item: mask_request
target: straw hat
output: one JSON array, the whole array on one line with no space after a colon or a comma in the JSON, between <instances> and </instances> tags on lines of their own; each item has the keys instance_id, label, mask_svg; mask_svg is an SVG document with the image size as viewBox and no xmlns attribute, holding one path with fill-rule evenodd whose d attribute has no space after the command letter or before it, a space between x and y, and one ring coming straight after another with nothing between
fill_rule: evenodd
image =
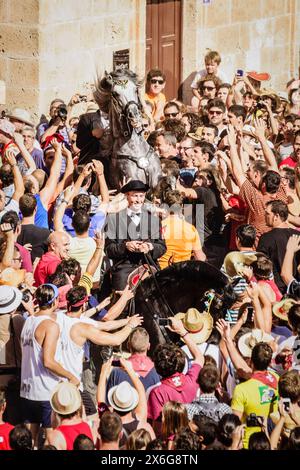
<instances>
[{"instance_id":1,"label":"straw hat","mask_svg":"<svg viewBox=\"0 0 300 470\"><path fill-rule=\"evenodd\" d=\"M209 337L213 328L213 319L211 315L206 312L201 314L196 308L189 308L186 313L179 313L174 316L175 319L181 320L185 328L189 333L193 334L193 339L197 344L201 344L205 342Z\"/></svg>"},{"instance_id":2,"label":"straw hat","mask_svg":"<svg viewBox=\"0 0 300 470\"><path fill-rule=\"evenodd\" d=\"M7 117L11 119L15 119L20 121L32 127L34 127L34 123L32 122L32 118L29 112L24 109L20 108L13 108L11 112L9 113L8 113Z\"/></svg>"},{"instance_id":3,"label":"straw hat","mask_svg":"<svg viewBox=\"0 0 300 470\"><path fill-rule=\"evenodd\" d=\"M276 91L272 89L268 88L269 89L263 89L259 90L259 95L262 96L267 96L274 100L276 105L276 110L280 105L280 99L278 96Z\"/></svg>"},{"instance_id":4,"label":"straw hat","mask_svg":"<svg viewBox=\"0 0 300 470\"><path fill-rule=\"evenodd\" d=\"M0 277L0 285L5 285L17 287L20 283L24 282L25 278L26 270L22 269L6 268L1 272Z\"/></svg>"},{"instance_id":5,"label":"straw hat","mask_svg":"<svg viewBox=\"0 0 300 470\"><path fill-rule=\"evenodd\" d=\"M244 357L246 357L250 358L252 353L253 348L259 343L261 342L268 343L272 342L274 339L272 336L266 333L259 329L253 329L251 332L247 333L242 336L241 337L238 342L238 346L239 350Z\"/></svg>"},{"instance_id":6,"label":"straw hat","mask_svg":"<svg viewBox=\"0 0 300 470\"><path fill-rule=\"evenodd\" d=\"M99 110L99 106L95 102L91 101L92 102L88 102L87 105L86 109L86 113L97 112Z\"/></svg>"},{"instance_id":7,"label":"straw hat","mask_svg":"<svg viewBox=\"0 0 300 470\"><path fill-rule=\"evenodd\" d=\"M6 134L11 137L15 136L14 135L15 130L15 126L9 121L6 119L0 119L0 131Z\"/></svg>"},{"instance_id":8,"label":"straw hat","mask_svg":"<svg viewBox=\"0 0 300 470\"><path fill-rule=\"evenodd\" d=\"M67 415L73 413L78 410L81 406L82 402L80 393L76 386L68 382L60 382L55 388L52 393L50 400L51 406L54 411L62 415Z\"/></svg>"},{"instance_id":9,"label":"straw hat","mask_svg":"<svg viewBox=\"0 0 300 470\"><path fill-rule=\"evenodd\" d=\"M288 93L284 91L278 91L277 94L281 101L289 102L288 101Z\"/></svg>"},{"instance_id":10,"label":"straw hat","mask_svg":"<svg viewBox=\"0 0 300 470\"><path fill-rule=\"evenodd\" d=\"M278 302L273 305L273 314L280 319L285 320L283 321L288 321L288 313L292 305L296 304L296 301L292 299L288 298L286 298Z\"/></svg>"},{"instance_id":11,"label":"straw hat","mask_svg":"<svg viewBox=\"0 0 300 470\"><path fill-rule=\"evenodd\" d=\"M255 254L249 253L245 253L237 251L234 251L227 254L224 260L224 268L226 273L229 277L233 277L237 275L243 275L243 268L252 264L257 258Z\"/></svg>"},{"instance_id":12,"label":"straw hat","mask_svg":"<svg viewBox=\"0 0 300 470\"><path fill-rule=\"evenodd\" d=\"M6 285L2 285L4 286L0 286L0 315L7 314L13 312L17 309L20 304L22 300L22 294L19 289Z\"/></svg>"},{"instance_id":13,"label":"straw hat","mask_svg":"<svg viewBox=\"0 0 300 470\"><path fill-rule=\"evenodd\" d=\"M196 133L188 133L188 136L191 137L191 138L199 141L202 140L202 135L203 127L198 127L195 132Z\"/></svg>"},{"instance_id":14,"label":"straw hat","mask_svg":"<svg viewBox=\"0 0 300 470\"><path fill-rule=\"evenodd\" d=\"M139 401L139 397L138 393L135 388L132 387L126 380L117 385L111 388L108 393L108 401L111 406L116 410L123 412L128 412L134 409L137 405Z\"/></svg>"}]
</instances>

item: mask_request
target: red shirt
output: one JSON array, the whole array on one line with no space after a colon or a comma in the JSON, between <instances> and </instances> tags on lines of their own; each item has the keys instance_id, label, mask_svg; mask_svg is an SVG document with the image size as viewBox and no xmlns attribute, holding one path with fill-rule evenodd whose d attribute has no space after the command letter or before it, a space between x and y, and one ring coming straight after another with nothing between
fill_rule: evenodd
<instances>
[{"instance_id":1,"label":"red shirt","mask_svg":"<svg viewBox=\"0 0 300 470\"><path fill-rule=\"evenodd\" d=\"M86 422L81 422L81 423L70 425L62 425L56 428L56 430L60 431L64 437L67 445L66 450L73 450L73 445L75 440L78 435L83 434L88 437L93 441L93 438L91 430L89 426Z\"/></svg>"},{"instance_id":2,"label":"red shirt","mask_svg":"<svg viewBox=\"0 0 300 470\"><path fill-rule=\"evenodd\" d=\"M162 380L160 385L151 390L148 402L148 418L151 419L156 420L160 417L163 406L169 401L176 401L182 403L190 403L195 399L197 391L199 387L197 383L198 376L202 366L198 364L193 364L186 375L181 373L177 373L170 377Z\"/></svg>"},{"instance_id":3,"label":"red shirt","mask_svg":"<svg viewBox=\"0 0 300 470\"><path fill-rule=\"evenodd\" d=\"M290 156L285 159L281 161L281 163L277 166L280 168L284 167L295 168L297 164L297 161L291 156Z\"/></svg>"},{"instance_id":4,"label":"red shirt","mask_svg":"<svg viewBox=\"0 0 300 470\"><path fill-rule=\"evenodd\" d=\"M47 282L47 279L49 275L53 274L56 270L57 266L60 264L61 260L55 253L51 252L48 252L43 255L38 264L34 273L35 283L37 287Z\"/></svg>"},{"instance_id":5,"label":"red shirt","mask_svg":"<svg viewBox=\"0 0 300 470\"><path fill-rule=\"evenodd\" d=\"M11 450L9 443L9 435L10 431L14 428L14 426L8 423L2 423L4 424L0 424L0 450Z\"/></svg>"}]
</instances>

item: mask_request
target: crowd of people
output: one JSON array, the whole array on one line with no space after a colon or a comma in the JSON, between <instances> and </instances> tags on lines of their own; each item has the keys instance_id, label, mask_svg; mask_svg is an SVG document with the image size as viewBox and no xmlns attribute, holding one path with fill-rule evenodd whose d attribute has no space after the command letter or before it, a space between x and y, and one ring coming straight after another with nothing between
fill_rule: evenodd
<instances>
[{"instance_id":1,"label":"crowd of people","mask_svg":"<svg viewBox=\"0 0 300 470\"><path fill-rule=\"evenodd\" d=\"M194 75L191 104L174 99L167 101L164 92L166 77L162 70L149 70L142 105L143 136L159 155L163 173L155 189L136 179L124 179L117 188L110 185L111 138L108 109L99 109L91 91L85 95L75 94L68 104L56 97L50 104L49 118L35 126L29 112L21 107L5 111L0 122L0 450L242 450L300 450L300 258L300 80L293 77L282 91L268 88L269 73L238 70L229 79L222 73L220 53L210 50L204 57L205 68ZM191 260L209 263L226 276L227 284L219 300L223 303L223 316L216 318L210 307L216 293L212 284L204 312L194 305L168 319L164 327L177 341L168 341L151 348L151 333L143 325L143 313L133 309L136 287L147 277L174 264Z\"/></svg>"}]
</instances>

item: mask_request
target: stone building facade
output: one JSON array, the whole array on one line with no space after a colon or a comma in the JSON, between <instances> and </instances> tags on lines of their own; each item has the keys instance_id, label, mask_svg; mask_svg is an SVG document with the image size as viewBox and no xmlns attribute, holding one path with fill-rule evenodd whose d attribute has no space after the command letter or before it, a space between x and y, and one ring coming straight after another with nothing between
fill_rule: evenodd
<instances>
[{"instance_id":1,"label":"stone building facade","mask_svg":"<svg viewBox=\"0 0 300 470\"><path fill-rule=\"evenodd\" d=\"M75 91L84 91L85 84L93 81L97 73L112 69L113 51L130 48L130 67L141 75L145 73L146 13L146 0L22 0L0 0L0 79L6 84L6 106L11 107L16 105L24 107L32 112L35 118L47 110L51 99L58 96L68 100ZM181 76L184 100L189 100L189 87L192 77L192 72L203 67L203 56L208 49L217 49L222 55L222 68L231 77L236 69L268 71L272 74L270 85L283 90L287 79L299 74L300 19L300 0L182 0L182 13Z\"/></svg>"}]
</instances>

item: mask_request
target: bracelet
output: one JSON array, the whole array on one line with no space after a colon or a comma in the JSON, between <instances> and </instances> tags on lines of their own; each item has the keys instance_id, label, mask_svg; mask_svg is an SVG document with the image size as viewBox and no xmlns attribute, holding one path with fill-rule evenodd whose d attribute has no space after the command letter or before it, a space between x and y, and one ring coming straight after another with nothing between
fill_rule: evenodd
<instances>
[{"instance_id":1,"label":"bracelet","mask_svg":"<svg viewBox=\"0 0 300 470\"><path fill-rule=\"evenodd\" d=\"M62 203L66 203L68 206L69 203L70 202L65 199L64 200L63 198Z\"/></svg>"},{"instance_id":2,"label":"bracelet","mask_svg":"<svg viewBox=\"0 0 300 470\"><path fill-rule=\"evenodd\" d=\"M183 338L190 333L187 331L186 331L184 335L181 335L181 338Z\"/></svg>"}]
</instances>

